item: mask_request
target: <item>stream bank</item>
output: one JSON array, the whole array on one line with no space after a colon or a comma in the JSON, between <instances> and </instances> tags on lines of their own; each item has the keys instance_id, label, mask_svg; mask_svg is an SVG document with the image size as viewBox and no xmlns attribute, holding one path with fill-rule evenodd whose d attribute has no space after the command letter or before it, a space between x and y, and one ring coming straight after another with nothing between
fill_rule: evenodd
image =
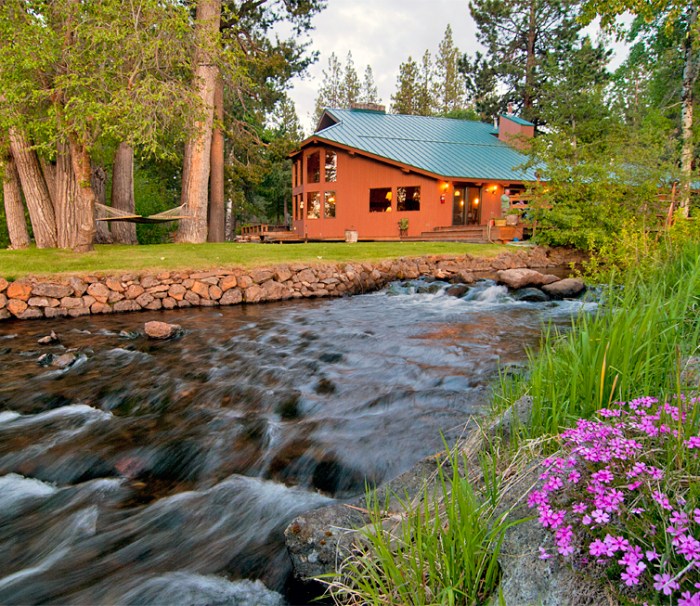
<instances>
[{"instance_id":1,"label":"stream bank","mask_svg":"<svg viewBox=\"0 0 700 606\"><path fill-rule=\"evenodd\" d=\"M50 278L29 277L10 282L0 276L0 320L54 319L124 312L168 310L195 307L213 307L294 299L343 296L376 291L393 280L412 279L428 275L439 279L456 280L466 284L474 282L480 274L516 268L540 268L565 266L581 261L580 253L568 250L535 247L509 251L492 258L465 256L431 256L415 258L403 258L372 263L320 264L311 265L298 263L253 269L225 268L207 271L165 272L138 274L57 276Z\"/></svg>"}]
</instances>

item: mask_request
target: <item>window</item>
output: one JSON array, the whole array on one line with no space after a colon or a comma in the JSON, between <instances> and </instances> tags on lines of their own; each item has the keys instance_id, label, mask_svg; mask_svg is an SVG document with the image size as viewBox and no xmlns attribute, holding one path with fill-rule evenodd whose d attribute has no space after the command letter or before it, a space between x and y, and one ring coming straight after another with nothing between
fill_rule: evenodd
<instances>
[{"instance_id":1,"label":"window","mask_svg":"<svg viewBox=\"0 0 700 606\"><path fill-rule=\"evenodd\" d=\"M325 153L325 182L335 182L337 175L337 156L336 152L327 150Z\"/></svg>"},{"instance_id":2,"label":"window","mask_svg":"<svg viewBox=\"0 0 700 606\"><path fill-rule=\"evenodd\" d=\"M392 192L390 188L374 188L370 190L369 208L370 212L387 212L391 210Z\"/></svg>"},{"instance_id":3,"label":"window","mask_svg":"<svg viewBox=\"0 0 700 606\"><path fill-rule=\"evenodd\" d=\"M317 151L312 153L307 156L307 183L320 183L320 153L321 152Z\"/></svg>"},{"instance_id":4,"label":"window","mask_svg":"<svg viewBox=\"0 0 700 606\"><path fill-rule=\"evenodd\" d=\"M420 211L420 187L410 186L412 187L397 187L397 211Z\"/></svg>"},{"instance_id":5,"label":"window","mask_svg":"<svg viewBox=\"0 0 700 606\"><path fill-rule=\"evenodd\" d=\"M326 191L324 195L324 218L336 218L336 195L335 191Z\"/></svg>"},{"instance_id":6,"label":"window","mask_svg":"<svg viewBox=\"0 0 700 606\"><path fill-rule=\"evenodd\" d=\"M320 192L307 192L307 219L316 219L320 218Z\"/></svg>"}]
</instances>

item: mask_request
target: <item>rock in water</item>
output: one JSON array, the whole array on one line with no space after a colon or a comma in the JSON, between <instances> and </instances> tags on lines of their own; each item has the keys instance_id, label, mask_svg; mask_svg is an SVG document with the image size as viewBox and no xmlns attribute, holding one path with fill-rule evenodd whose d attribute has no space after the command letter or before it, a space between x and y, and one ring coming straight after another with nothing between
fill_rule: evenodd
<instances>
[{"instance_id":1,"label":"rock in water","mask_svg":"<svg viewBox=\"0 0 700 606\"><path fill-rule=\"evenodd\" d=\"M51 361L51 366L61 369L65 369L73 365L77 361L78 357L75 353L69 352L59 356L55 358Z\"/></svg>"},{"instance_id":2,"label":"rock in water","mask_svg":"<svg viewBox=\"0 0 700 606\"><path fill-rule=\"evenodd\" d=\"M59 343L59 339L55 332L52 330L50 334L45 336L38 339L37 343L43 345L47 345Z\"/></svg>"},{"instance_id":3,"label":"rock in water","mask_svg":"<svg viewBox=\"0 0 700 606\"><path fill-rule=\"evenodd\" d=\"M513 293L513 298L520 301L531 302L546 302L550 300L550 297L540 289L532 287L520 289Z\"/></svg>"},{"instance_id":4,"label":"rock in water","mask_svg":"<svg viewBox=\"0 0 700 606\"><path fill-rule=\"evenodd\" d=\"M585 289L585 284L580 280L571 278L567 278L551 284L543 285L541 289L553 298L559 299L576 297L582 293Z\"/></svg>"},{"instance_id":5,"label":"rock in water","mask_svg":"<svg viewBox=\"0 0 700 606\"><path fill-rule=\"evenodd\" d=\"M541 286L546 284L550 284L560 279L553 275L546 275L532 269L520 268L516 269L501 270L497 272L496 277L498 282L504 284L512 289L519 289L531 286Z\"/></svg>"},{"instance_id":6,"label":"rock in water","mask_svg":"<svg viewBox=\"0 0 700 606\"><path fill-rule=\"evenodd\" d=\"M150 321L145 324L144 329L147 336L152 339L158 339L163 340L173 338L181 334L182 330L180 325L167 323L158 321Z\"/></svg>"}]
</instances>

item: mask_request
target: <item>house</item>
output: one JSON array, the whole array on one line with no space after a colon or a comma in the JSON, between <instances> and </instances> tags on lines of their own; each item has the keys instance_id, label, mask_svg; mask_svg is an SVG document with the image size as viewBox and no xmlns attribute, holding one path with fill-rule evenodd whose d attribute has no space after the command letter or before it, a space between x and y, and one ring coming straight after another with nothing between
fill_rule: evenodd
<instances>
[{"instance_id":1,"label":"house","mask_svg":"<svg viewBox=\"0 0 700 606\"><path fill-rule=\"evenodd\" d=\"M534 133L534 125L512 115L501 115L499 128L480 122L421 116L387 114L382 106L364 103L345 110L325 109L314 134L302 143L300 149L291 155L293 162L293 229L299 237L311 239L344 239L346 230L357 231L360 239L397 239L400 235L430 239L510 239L523 231L492 232L493 219L502 218L502 203L516 198L525 188L525 183L536 181L535 170L522 168L528 158L519 150ZM399 221L403 227L409 226L400 234Z\"/></svg>"}]
</instances>

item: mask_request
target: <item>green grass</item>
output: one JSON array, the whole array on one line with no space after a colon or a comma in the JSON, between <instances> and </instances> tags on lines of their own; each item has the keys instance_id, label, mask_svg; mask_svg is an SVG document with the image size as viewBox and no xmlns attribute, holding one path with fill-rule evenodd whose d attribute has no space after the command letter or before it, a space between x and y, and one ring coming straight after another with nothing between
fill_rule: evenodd
<instances>
[{"instance_id":1,"label":"green grass","mask_svg":"<svg viewBox=\"0 0 700 606\"><path fill-rule=\"evenodd\" d=\"M96 246L95 251L88 253L75 253L66 250L48 249L0 250L0 277L15 279L27 275L39 275L81 273L92 273L170 270L201 270L219 267L250 267L286 263L357 262L428 255L471 255L485 257L495 256L508 249L501 245L489 245L443 242L372 242L355 244L337 243L275 244L240 244L232 243L210 244L169 244L138 246L102 245Z\"/></svg>"},{"instance_id":2,"label":"green grass","mask_svg":"<svg viewBox=\"0 0 700 606\"><path fill-rule=\"evenodd\" d=\"M418 502L399 499L403 516L386 519L385 508L377 502L376 493L370 491L367 498L370 523L362 532L363 540L359 541L353 554L344 561L337 575L328 575L320 580L328 585L329 592L338 604L369 604L380 605L395 604L421 606L443 605L447 606L483 604L496 588L500 577L498 558L506 529L517 523L508 519L509 511L497 513L499 499L481 498L468 478L462 476L460 470L470 467L466 454L452 451L438 471L437 482L433 490L426 488ZM492 485L484 493L498 494L499 485Z\"/></svg>"},{"instance_id":3,"label":"green grass","mask_svg":"<svg viewBox=\"0 0 700 606\"><path fill-rule=\"evenodd\" d=\"M603 303L594 315L583 314L575 320L571 331L562 334L554 330L546 331L539 354L531 355L528 375L512 381L504 378L496 400L507 405L526 392L533 397L532 417L528 433L531 437L557 433L580 417L589 418L595 411L615 401L625 401L647 395L666 397L683 388L678 383L680 361L688 355L695 355L700 339L700 245L690 245L650 269L630 271L621 286L610 286L603 295Z\"/></svg>"}]
</instances>

